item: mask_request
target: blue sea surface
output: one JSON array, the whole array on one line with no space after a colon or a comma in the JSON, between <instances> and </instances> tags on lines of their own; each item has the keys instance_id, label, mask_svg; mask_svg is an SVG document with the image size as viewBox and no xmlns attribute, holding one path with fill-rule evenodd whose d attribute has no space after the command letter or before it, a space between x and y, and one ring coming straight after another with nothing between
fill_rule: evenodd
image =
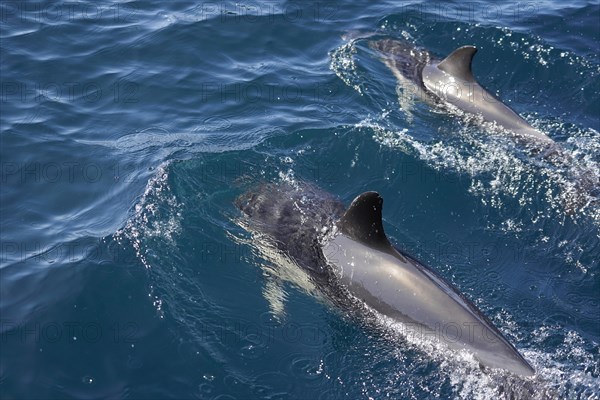
<instances>
[{"instance_id":1,"label":"blue sea surface","mask_svg":"<svg viewBox=\"0 0 600 400\"><path fill-rule=\"evenodd\" d=\"M597 183L600 173L600 7L597 1L496 2L492 1L270 2L84 1L8 1L0 3L1 106L0 399L112 398L295 399L600 398L600 209L598 188L578 185L582 180ZM533 378L520 378L498 371L483 371L467 354L455 354L404 332L401 327L382 318L374 323L333 305L274 256L259 251L260 238L244 229L234 199L260 183L314 183L347 204L362 191L377 190L385 200L384 225L390 240L434 269L474 302L537 370ZM478 80L528 121L560 144L571 159L563 165L552 164L512 140L468 119L408 95L368 43L372 37L402 39L442 57L464 44L479 47L472 68Z\"/></svg>"}]
</instances>

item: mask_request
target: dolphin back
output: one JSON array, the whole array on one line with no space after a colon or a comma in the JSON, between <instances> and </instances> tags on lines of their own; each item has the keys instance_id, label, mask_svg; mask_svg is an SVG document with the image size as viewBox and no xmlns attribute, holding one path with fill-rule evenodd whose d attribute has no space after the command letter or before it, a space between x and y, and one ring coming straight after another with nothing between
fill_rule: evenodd
<instances>
[{"instance_id":1,"label":"dolphin back","mask_svg":"<svg viewBox=\"0 0 600 400\"><path fill-rule=\"evenodd\" d=\"M384 233L382 219L383 199L375 192L366 192L356 198L337 224L338 234L325 245L324 251L325 257L340 281L351 293L382 314L396 320L418 326L421 333L436 337L455 350L467 349L483 364L492 368L501 368L519 375L532 375L535 371L485 315L452 285L439 275L410 256L395 249Z\"/></svg>"},{"instance_id":2,"label":"dolphin back","mask_svg":"<svg viewBox=\"0 0 600 400\"><path fill-rule=\"evenodd\" d=\"M440 276L411 257L395 249L385 234L382 218L383 200L377 192L366 192L357 197L345 211L341 202L329 194L309 184L301 183L290 184L285 182L280 184L265 184L238 197L236 204L249 222L243 226L260 233L256 240L267 240L294 260L295 264L308 272L321 291L340 307L352 307L355 298L380 313L395 320L418 325L430 336L434 335L454 349L467 349L483 364L493 368L500 368L522 375L532 375L534 370L491 322L462 294ZM451 329L450 340L446 334L446 328ZM456 328L460 334L456 336Z\"/></svg>"},{"instance_id":3,"label":"dolphin back","mask_svg":"<svg viewBox=\"0 0 600 400\"><path fill-rule=\"evenodd\" d=\"M464 46L455 50L441 62L428 64L424 67L422 76L424 87L442 100L455 106L462 111L481 116L483 120L501 127L515 134L518 138L533 139L536 143L549 144L555 143L548 136L534 128L511 108L505 104L497 97L486 90L475 78L472 72L472 61L478 49L474 46Z\"/></svg>"}]
</instances>

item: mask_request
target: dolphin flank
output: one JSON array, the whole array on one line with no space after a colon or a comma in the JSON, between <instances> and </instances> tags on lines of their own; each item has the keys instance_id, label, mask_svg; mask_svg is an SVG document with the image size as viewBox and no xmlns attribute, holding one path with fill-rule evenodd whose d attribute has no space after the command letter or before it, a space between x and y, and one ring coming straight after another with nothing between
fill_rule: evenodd
<instances>
[{"instance_id":1,"label":"dolphin flank","mask_svg":"<svg viewBox=\"0 0 600 400\"><path fill-rule=\"evenodd\" d=\"M245 227L267 235L277 249L289 257L308 274L324 294L334 298L342 293L357 299L388 318L420 329L439 339L452 349L469 351L484 366L501 369L523 376L533 375L535 371L494 325L459 291L435 272L391 244L384 231L382 220L383 199L375 192L367 192L357 196L347 209L332 196L306 183L288 184L289 183L263 185L240 196L236 202L248 222ZM452 331L450 335L435 333Z\"/></svg>"}]
</instances>

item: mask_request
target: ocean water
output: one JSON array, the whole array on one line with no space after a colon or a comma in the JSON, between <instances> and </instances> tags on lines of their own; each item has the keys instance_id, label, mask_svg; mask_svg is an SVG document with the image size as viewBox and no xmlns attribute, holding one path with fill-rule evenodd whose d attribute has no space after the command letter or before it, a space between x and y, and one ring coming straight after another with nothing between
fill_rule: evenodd
<instances>
[{"instance_id":1,"label":"ocean water","mask_svg":"<svg viewBox=\"0 0 600 400\"><path fill-rule=\"evenodd\" d=\"M600 175L600 15L597 1L503 2L282 2L90 1L71 2L7 1L0 4L1 139L0 398L154 398L249 399L600 398L600 208L597 188L578 185L582 180L597 182ZM384 225L391 240L441 274L475 302L538 371L527 380L497 372L485 373L466 355L448 353L434 344L402 333L402 328L382 319L372 322L330 305L319 293L284 274L281 260L258 251L256 239L241 227L234 199L254 184L301 181L313 183L348 203L361 192L375 189L385 198ZM454 115L407 95L367 43L369 35L407 40L441 57L465 43L479 47L472 69L481 83L564 148L573 160L557 166L463 116Z\"/></svg>"}]
</instances>

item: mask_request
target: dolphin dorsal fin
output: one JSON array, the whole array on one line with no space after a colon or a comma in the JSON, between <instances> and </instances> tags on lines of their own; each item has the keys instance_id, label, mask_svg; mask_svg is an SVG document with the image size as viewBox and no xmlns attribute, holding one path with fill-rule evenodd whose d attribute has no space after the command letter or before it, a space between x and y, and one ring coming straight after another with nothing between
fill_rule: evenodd
<instances>
[{"instance_id":1,"label":"dolphin dorsal fin","mask_svg":"<svg viewBox=\"0 0 600 400\"><path fill-rule=\"evenodd\" d=\"M477 51L477 48L473 46L463 46L454 51L442 61L437 66L439 69L447 73L464 81L470 82L474 80L471 69L471 66L473 57Z\"/></svg>"},{"instance_id":2,"label":"dolphin dorsal fin","mask_svg":"<svg viewBox=\"0 0 600 400\"><path fill-rule=\"evenodd\" d=\"M340 220L337 225L341 232L354 239L375 248L384 249L392 247L384 232L382 221L382 210L383 200L377 192L365 192L354 199Z\"/></svg>"}]
</instances>

